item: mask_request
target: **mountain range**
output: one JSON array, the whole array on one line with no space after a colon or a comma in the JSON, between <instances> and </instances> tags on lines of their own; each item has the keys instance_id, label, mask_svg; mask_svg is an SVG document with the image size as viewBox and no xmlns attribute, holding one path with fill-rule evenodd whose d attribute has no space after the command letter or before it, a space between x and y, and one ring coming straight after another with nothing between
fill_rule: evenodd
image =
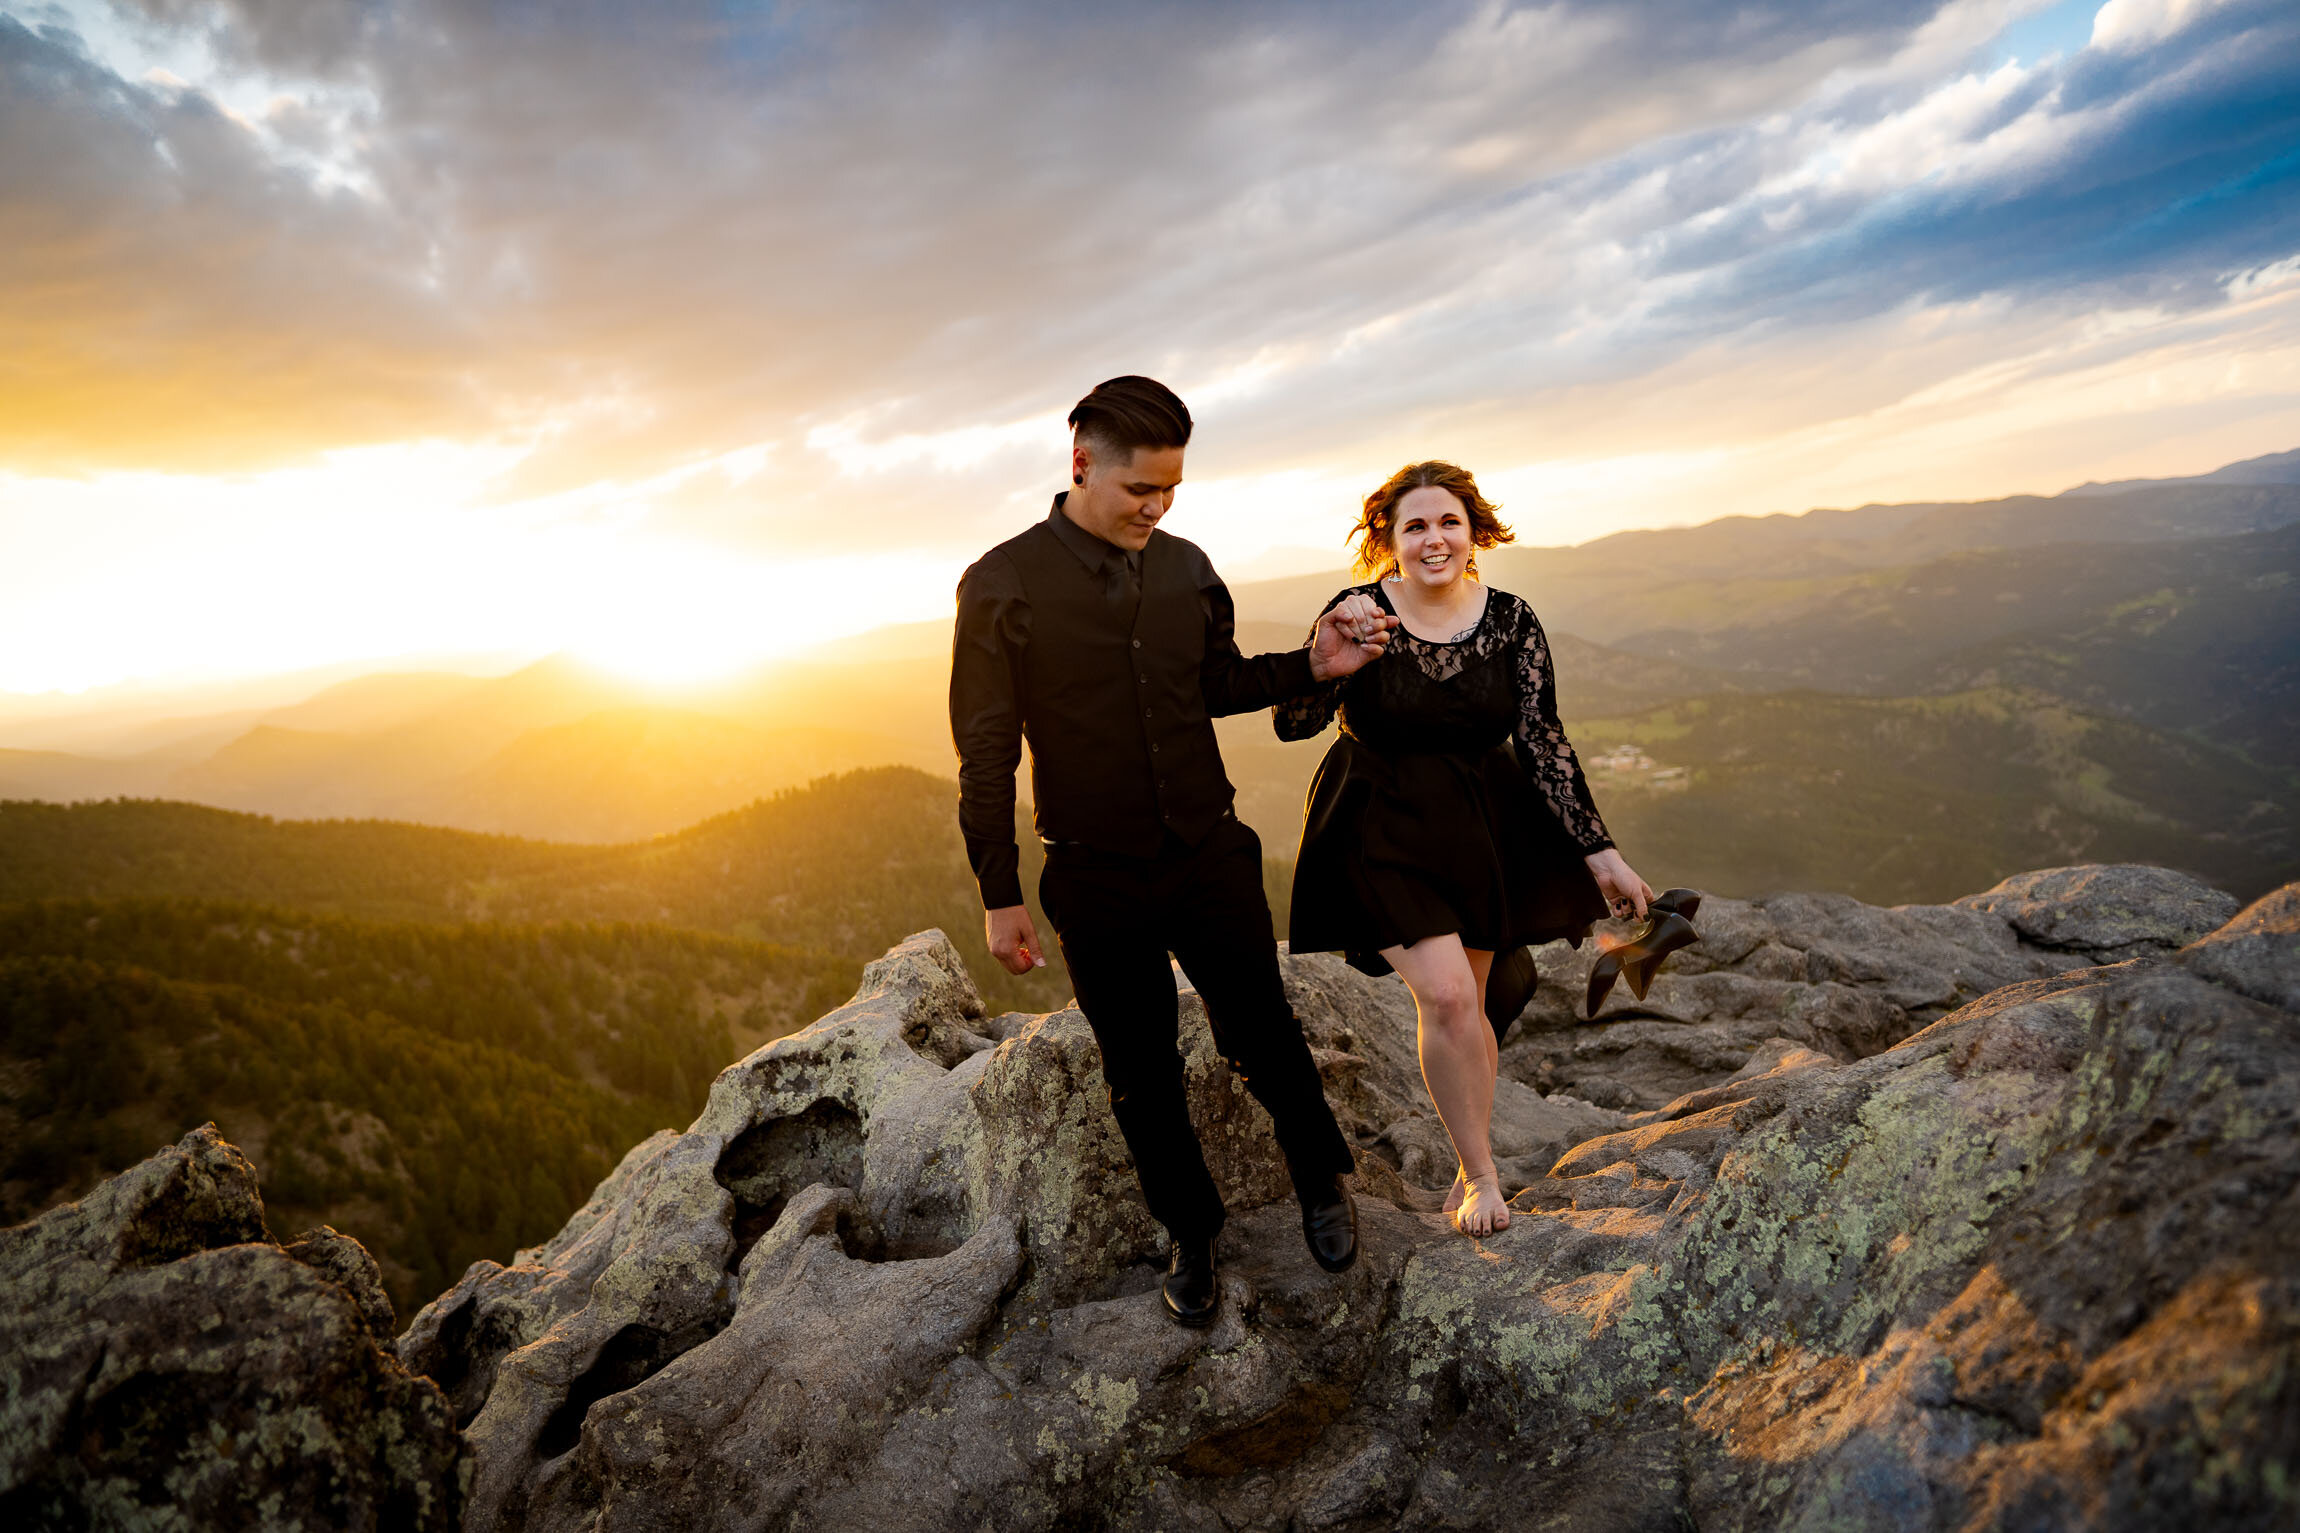
<instances>
[{"instance_id":1,"label":"mountain range","mask_svg":"<svg viewBox=\"0 0 2300 1533\"><path fill-rule=\"evenodd\" d=\"M2130 482L1977 503L1873 505L1620 534L1569 548L1497 548L1483 557L1486 578L1533 601L1557 651L1561 711L1587 756L1638 745L1654 731L1642 712L1694 698L1722 699L1706 717L1781 717L1792 692L1911 700L1974 693L2035 698L2166 735L2141 754L2192 762L2198 803L2258 789L2255 848L2274 865L2300 742L2300 607L2290 593L2300 555L2300 453L2282 453L2186 480ZM670 697L558 656L497 676L384 672L337 681L285 706L134 719L112 712L75 735L69 717L0 718L0 799L163 797L296 818L384 818L569 842L613 844L662 835L828 774L891 763L953 773L943 708L947 624L900 624L827 645L755 675ZM1261 718L1221 722L1242 812L1277 857L1289 852L1318 745L1278 743ZM1249 650L1297 646L1319 606L1349 577L1339 570L1238 586L1239 641ZM1859 884L1859 860L1806 869L1806 882L1884 898L1889 890ZM2249 881L2252 867L2200 843L2192 865ZM2152 791L2127 796L2171 825L2192 823L2174 799ZM1842 767L1860 781L1889 780L1894 763L1883 754ZM1692 803L1707 802L1709 762L1686 760ZM1903 729L1950 716L1909 706ZM1786 782L1802 769L1787 759L1769 763Z\"/></svg>"},{"instance_id":2,"label":"mountain range","mask_svg":"<svg viewBox=\"0 0 2300 1533\"><path fill-rule=\"evenodd\" d=\"M0 710L0 958L0 1218L23 1218L210 1117L252 1153L282 1217L332 1222L370 1244L402 1303L555 1230L631 1142L691 1117L716 1066L839 1002L878 953L927 926L951 933L993 1012L1047 1012L1070 993L1061 963L1017 979L989 964L955 810L943 705L947 625L932 621L879 628L752 677L665 698L558 656L491 677L438 672L327 675L192 707ZM1740 896L1785 888L1841 891L1875 904L1943 901L2024 868L2089 860L2170 864L2247 898L2300 875L2300 612L2291 599L2300 534L2300 454L2183 480L1966 505L1876 506L1627 534L1574 548L1493 550L1486 578L1533 598L1552 637L1563 713L1617 840L1649 880ZM1242 815L1264 835L1266 880L1282 930L1301 801L1323 743L1277 741L1263 714L1218 721ZM1249 651L1294 647L1345 574L1240 585L1240 641ZM1039 848L1017 817L1028 889ZM473 1176L473 1164L518 1165L513 1178Z\"/></svg>"}]
</instances>

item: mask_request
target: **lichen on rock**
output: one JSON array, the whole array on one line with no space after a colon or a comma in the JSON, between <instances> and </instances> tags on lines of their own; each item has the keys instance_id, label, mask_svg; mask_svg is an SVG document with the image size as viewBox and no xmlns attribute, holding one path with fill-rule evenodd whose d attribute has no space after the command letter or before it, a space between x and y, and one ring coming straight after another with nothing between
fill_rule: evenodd
<instances>
[{"instance_id":1,"label":"lichen on rock","mask_svg":"<svg viewBox=\"0 0 2300 1533\"><path fill-rule=\"evenodd\" d=\"M849 1004L727 1068L693 1126L636 1145L561 1233L503 1265L484 1261L414 1318L396 1350L440 1387L430 1409L463 1424L475 1468L461 1518L469 1530L1246 1528L2282 1528L2300 1520L2300 1023L2300 885L2245 908L2162 869L2047 869L1956 905L1882 910L1811 894L1704 906L1703 938L1645 999L1586 1026L1570 1015L1588 959L1559 951L1505 1052L1494 1126L1514 1223L1484 1241L1460 1238L1436 1210L1451 1168L1417 1070L1411 997L1326 955L1282 955L1282 975L1359 1166L1362 1259L1338 1277L1309 1260L1266 1119L1214 1053L1199 997L1177 974L1191 1108L1227 1201L1220 1318L1204 1332L1173 1327L1154 1298L1161 1250L1110 1115L1091 1034L1076 1010L988 1019L943 935L922 932L871 966ZM297 1243L308 1265L259 1243L211 1251L200 1229L261 1241L222 1146L117 1179L87 1236L9 1248L11 1294L68 1316L95 1290L34 1250L97 1250L113 1281L213 1257L262 1261L277 1292L327 1289L342 1334L367 1337L356 1266L321 1233Z\"/></svg>"},{"instance_id":2,"label":"lichen on rock","mask_svg":"<svg viewBox=\"0 0 2300 1533\"><path fill-rule=\"evenodd\" d=\"M79 1200L0 1233L0 1502L14 1527L101 1528L453 1529L459 1525L467 1461L438 1388L405 1370L383 1344L391 1321L374 1260L355 1242L322 1226L284 1250L269 1240L253 1167L208 1124Z\"/></svg>"},{"instance_id":3,"label":"lichen on rock","mask_svg":"<svg viewBox=\"0 0 2300 1533\"><path fill-rule=\"evenodd\" d=\"M1319 954L1280 959L1338 1117L1359 1147L1363 1259L1329 1278L1303 1252L1267 1122L1213 1053L1198 998L1178 976L1192 1109L1234 1216L1222 1242L1224 1310L1204 1334L1170 1326L1153 1299L1159 1248L1108 1111L1091 1036L1076 1011L986 1021L948 942L929 932L889 952L848 1006L728 1069L694 1127L640 1147L561 1237L506 1269L482 1265L415 1321L402 1352L459 1382L482 1466L472 1525L510 1528L1486 1526L1647 1527L2275 1524L2293 1510L2300 1295L2289 1205L2300 1164L2288 1084L2300 1066L2287 980L2293 890L2228 921L2235 902L2162 869L2070 869L2024 876L1958 905L1877 910L1828 895L1710 902L1703 939L1640 1005L1590 1027L1570 1016L1588 961L1559 947L1505 1057L1494 1135L1517 1216L1508 1232L1471 1243L1434 1212L1451 1162L1417 1075L1410 996ZM629 1362L598 1392L634 1324L698 1338L674 1359Z\"/></svg>"}]
</instances>

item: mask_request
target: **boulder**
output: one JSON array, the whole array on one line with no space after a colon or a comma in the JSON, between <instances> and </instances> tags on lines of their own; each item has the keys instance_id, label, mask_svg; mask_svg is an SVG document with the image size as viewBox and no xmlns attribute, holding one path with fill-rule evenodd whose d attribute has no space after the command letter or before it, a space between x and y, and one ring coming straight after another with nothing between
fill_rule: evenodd
<instances>
[{"instance_id":1,"label":"boulder","mask_svg":"<svg viewBox=\"0 0 2300 1533\"><path fill-rule=\"evenodd\" d=\"M1871 907L1844 895L1789 893L1746 900L1707 898L1696 921L1702 941L1669 959L1642 1003L1617 985L1594 1022L1582 1015L1587 980L1598 946L1552 943L1535 953L1541 981L1505 1054L1503 1071L1546 1094L1569 1093L1620 1111L1649 1111L1746 1065L1759 1049L1787 1044L1846 1061L1879 1053L1951 1010L2005 984L2132 958L2165 956L2219 927L2236 913L2236 899L2173 870L2141 865L2095 865L2020 873L1986 892L1942 906ZM1600 941L1628 928L1608 922L1599 927Z\"/></svg>"},{"instance_id":2,"label":"boulder","mask_svg":"<svg viewBox=\"0 0 2300 1533\"><path fill-rule=\"evenodd\" d=\"M465 1458L439 1389L407 1371L385 1347L392 1316L372 1258L352 1240L322 1226L285 1249L269 1240L253 1167L208 1124L87 1195L0 1234L0 1502L15 1527L93 1528L452 1529L459 1525Z\"/></svg>"},{"instance_id":3,"label":"boulder","mask_svg":"<svg viewBox=\"0 0 2300 1533\"><path fill-rule=\"evenodd\" d=\"M2300 1010L2300 885L2289 885L2258 900L2217 931L2194 944L2179 956L2193 972L2263 1003L2286 1010Z\"/></svg>"},{"instance_id":4,"label":"boulder","mask_svg":"<svg viewBox=\"0 0 2300 1533\"><path fill-rule=\"evenodd\" d=\"M326 1276L351 1297L364 1324L376 1339L388 1343L394 1330L395 1315L376 1259L356 1240L323 1224L291 1238L281 1248L286 1255Z\"/></svg>"},{"instance_id":5,"label":"boulder","mask_svg":"<svg viewBox=\"0 0 2300 1533\"><path fill-rule=\"evenodd\" d=\"M2080 955L2097 964L2171 953L2217 930L2236 913L2239 900L2189 875L2159 866L2129 865L2076 865L2013 875L1987 891L1955 901L1955 907L1996 915L2007 922L2028 946Z\"/></svg>"},{"instance_id":6,"label":"boulder","mask_svg":"<svg viewBox=\"0 0 2300 1533\"><path fill-rule=\"evenodd\" d=\"M1359 1147L1362 1259L1337 1277L1309 1261L1265 1119L1215 1057L1197 996L1180 983L1191 1105L1233 1216L1222 1240L1224 1307L1208 1331L1174 1328L1155 1303L1161 1241L1139 1201L1078 1013L987 1019L949 943L925 932L873 964L850 1004L724 1071L694 1125L638 1145L560 1235L503 1266L483 1262L414 1319L398 1350L445 1389L479 1463L465 1519L471 1529L1672 1527L2287 1527L2300 1499L2300 1025L2290 995L2294 888L2175 948L2183 927L2054 923L2038 907L1873 909L1823 896L1720 903L1636 1017L1596 1029L1560 1025L1554 992L1576 987L1557 954L1497 1099L1496 1138L1520 1173L1508 1230L1470 1242L1431 1210L1452 1168L1415 1068L1411 998L1322 954L1281 962L1342 1126ZM1623 1088L1612 1105L1544 1080L1596 1081L1607 1067Z\"/></svg>"}]
</instances>

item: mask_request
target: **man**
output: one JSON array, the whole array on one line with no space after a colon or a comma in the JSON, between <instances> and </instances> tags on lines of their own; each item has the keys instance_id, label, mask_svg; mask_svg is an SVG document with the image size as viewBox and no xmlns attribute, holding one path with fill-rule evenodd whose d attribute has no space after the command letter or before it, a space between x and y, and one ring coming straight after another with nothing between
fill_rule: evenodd
<instances>
[{"instance_id":1,"label":"man","mask_svg":"<svg viewBox=\"0 0 2300 1533\"><path fill-rule=\"evenodd\" d=\"M1281 983L1256 834L1237 819L1210 717L1259 709L1355 671L1384 651L1394 620L1361 595L1325 615L1309 649L1247 658L1236 648L1232 599L1199 548L1156 529L1180 482L1192 421L1182 401L1156 381L1131 375L1101 383L1073 409L1072 483L1043 522L989 551L959 584L951 694L952 731L961 761L960 816L995 958L1017 975L1045 961L1018 883L1013 780L1024 738L1030 742L1036 826L1048 849L1039 891L1099 1048L1112 1103L1150 1211L1170 1233L1173 1257L1161 1291L1170 1315L1185 1326L1211 1324L1220 1302L1213 1246L1226 1214L1187 1114L1170 951L1203 997L1219 1051L1270 1114L1296 1190L1312 1255L1327 1271L1345 1270L1356 1258L1355 1210L1344 1178L1354 1166Z\"/></svg>"}]
</instances>

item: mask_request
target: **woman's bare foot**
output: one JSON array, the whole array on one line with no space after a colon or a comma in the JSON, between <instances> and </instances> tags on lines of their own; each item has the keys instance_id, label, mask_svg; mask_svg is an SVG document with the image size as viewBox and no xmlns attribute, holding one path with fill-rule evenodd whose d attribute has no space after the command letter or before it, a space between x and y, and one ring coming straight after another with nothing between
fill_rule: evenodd
<instances>
[{"instance_id":1,"label":"woman's bare foot","mask_svg":"<svg viewBox=\"0 0 2300 1533\"><path fill-rule=\"evenodd\" d=\"M1450 1216L1459 1208L1466 1194L1468 1184L1463 1174L1457 1168L1457 1174L1447 1193L1441 1211Z\"/></svg>"},{"instance_id":2,"label":"woman's bare foot","mask_svg":"<svg viewBox=\"0 0 2300 1533\"><path fill-rule=\"evenodd\" d=\"M1475 1238L1509 1227L1510 1211L1500 1192L1496 1175L1491 1172L1470 1180L1467 1192L1452 1219L1460 1233Z\"/></svg>"}]
</instances>

